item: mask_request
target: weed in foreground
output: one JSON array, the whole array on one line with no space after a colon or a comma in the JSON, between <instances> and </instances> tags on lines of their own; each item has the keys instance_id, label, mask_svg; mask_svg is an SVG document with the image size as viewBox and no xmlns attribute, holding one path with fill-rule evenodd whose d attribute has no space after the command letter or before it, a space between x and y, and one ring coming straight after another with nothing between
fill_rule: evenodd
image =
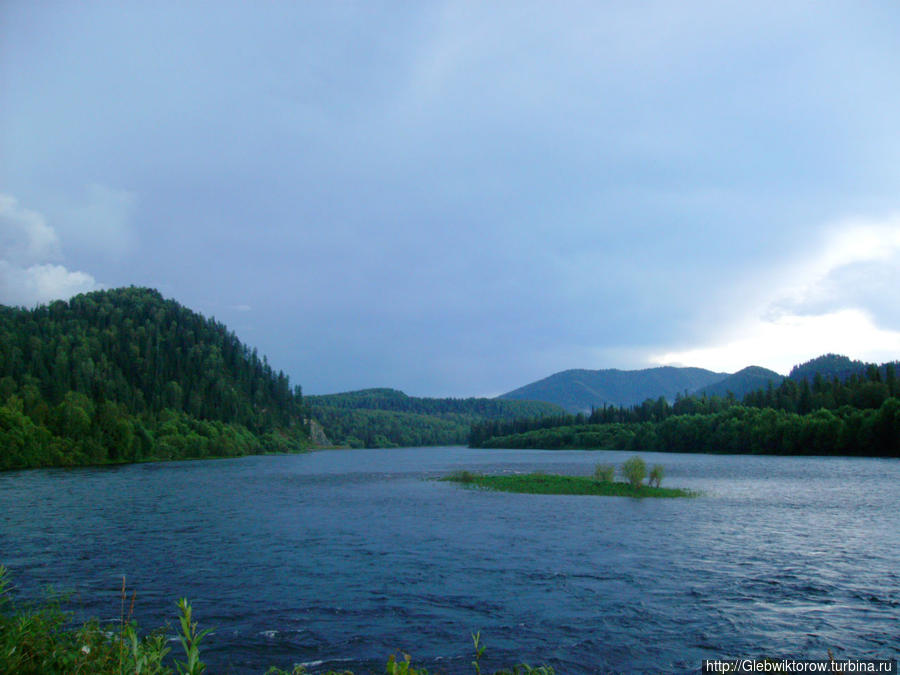
<instances>
[{"instance_id":1,"label":"weed in foreground","mask_svg":"<svg viewBox=\"0 0 900 675\"><path fill-rule=\"evenodd\" d=\"M50 593L42 605L20 605L13 603L7 567L0 565L0 673L14 673L22 675L42 675L61 673L76 675L173 675L172 668L162 663L171 650L166 646L167 636L163 628L139 638L137 622L132 618L137 593L132 593L129 601L124 577L122 583L118 629L113 631L93 618L77 629L71 628L72 614L61 609L62 595ZM174 660L176 671L180 675L202 675L208 669L200 657L200 645L211 629L198 630L198 624L193 620L192 607L186 599L180 599L177 604L179 613L180 633L178 637L184 651L185 661ZM410 655L401 652L402 659L391 654L386 667L387 675L428 675L427 669L413 666ZM526 664L518 664L509 669L495 671L493 675L553 675L554 671L548 666L533 668ZM476 655L472 662L476 675L481 675L481 659L485 649L479 632L472 635ZM296 665L290 671L273 666L266 671L266 675L308 675L303 665ZM329 671L326 675L354 675L351 671Z\"/></svg>"}]
</instances>

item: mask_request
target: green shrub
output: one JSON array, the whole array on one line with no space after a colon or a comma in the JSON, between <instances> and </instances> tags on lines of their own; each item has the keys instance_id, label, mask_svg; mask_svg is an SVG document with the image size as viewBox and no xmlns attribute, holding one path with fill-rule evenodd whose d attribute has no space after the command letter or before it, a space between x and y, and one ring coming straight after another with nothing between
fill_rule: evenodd
<instances>
[{"instance_id":1,"label":"green shrub","mask_svg":"<svg viewBox=\"0 0 900 675\"><path fill-rule=\"evenodd\" d=\"M648 484L652 486L654 483L656 487L660 487L661 480L664 476L664 468L661 464L656 464L650 469Z\"/></svg>"},{"instance_id":2,"label":"green shrub","mask_svg":"<svg viewBox=\"0 0 900 675\"><path fill-rule=\"evenodd\" d=\"M615 469L614 465L604 464L599 464L595 467L594 474L594 479L599 482L608 483L614 481Z\"/></svg>"},{"instance_id":3,"label":"green shrub","mask_svg":"<svg viewBox=\"0 0 900 675\"><path fill-rule=\"evenodd\" d=\"M0 564L0 672L26 675L50 673L106 674L139 673L143 675L162 675L171 673L171 669L162 665L163 659L170 650L166 645L167 636L161 632L152 633L142 638L138 637L136 624L131 618L133 602L126 615L124 581L122 599L122 614L118 625L102 625L95 619L89 620L80 628L69 627L72 615L61 608L61 601L66 598L51 593L42 605L14 605L10 596L10 586L7 569Z\"/></svg>"},{"instance_id":4,"label":"green shrub","mask_svg":"<svg viewBox=\"0 0 900 675\"><path fill-rule=\"evenodd\" d=\"M475 481L479 474L466 470L454 472L447 477L446 480L463 483L471 483Z\"/></svg>"},{"instance_id":5,"label":"green shrub","mask_svg":"<svg viewBox=\"0 0 900 675\"><path fill-rule=\"evenodd\" d=\"M643 459L637 456L635 456L623 462L622 469L622 473L630 484L635 487L640 486L646 475L646 465Z\"/></svg>"}]
</instances>

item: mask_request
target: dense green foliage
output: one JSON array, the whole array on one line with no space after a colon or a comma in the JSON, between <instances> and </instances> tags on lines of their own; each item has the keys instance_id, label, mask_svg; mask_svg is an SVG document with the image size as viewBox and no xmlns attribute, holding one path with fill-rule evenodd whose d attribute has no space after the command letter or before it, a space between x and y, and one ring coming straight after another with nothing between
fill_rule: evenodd
<instances>
[{"instance_id":1,"label":"dense green foliage","mask_svg":"<svg viewBox=\"0 0 900 675\"><path fill-rule=\"evenodd\" d=\"M311 413L316 420L321 423L329 439L336 445L357 448L373 448L427 446L464 444L467 439L471 421L463 416L441 416L378 410L336 408L316 405L311 407Z\"/></svg>"},{"instance_id":2,"label":"dense green foliage","mask_svg":"<svg viewBox=\"0 0 900 675\"><path fill-rule=\"evenodd\" d=\"M471 424L487 420L511 420L519 418L528 419L563 413L562 409L552 404L529 401L510 401L482 398L429 398L411 397L397 390L382 388L319 396L308 396L305 400L312 416L321 423L327 436L336 444L354 447L384 447L463 444L467 442Z\"/></svg>"},{"instance_id":3,"label":"dense green foliage","mask_svg":"<svg viewBox=\"0 0 900 675\"><path fill-rule=\"evenodd\" d=\"M589 411L594 408L611 405L616 406L630 406L639 403L649 397L655 398L661 396L671 399L679 393L695 391L726 378L727 374L714 372L699 368L681 368L667 366L641 370L625 371L616 369L594 370L569 370L561 372L502 395L499 399L546 401L554 403L573 413Z\"/></svg>"},{"instance_id":4,"label":"dense green foliage","mask_svg":"<svg viewBox=\"0 0 900 675\"><path fill-rule=\"evenodd\" d=\"M442 479L471 486L500 491L533 494L608 496L637 497L685 497L696 496L694 492L681 489L653 487L646 485L598 480L594 477L547 474L542 473L485 475L468 472L459 472Z\"/></svg>"},{"instance_id":5,"label":"dense green foliage","mask_svg":"<svg viewBox=\"0 0 900 675\"><path fill-rule=\"evenodd\" d=\"M200 675L208 670L201 658L201 646L210 629L200 630L193 618L191 605L184 598L177 603L179 624L178 639L183 656L173 657L166 632L160 629L140 637L137 622L133 620L135 593L128 597L123 579L119 619L102 625L97 619L91 619L79 627L72 624L72 613L63 610L61 597L53 594L43 603L31 605L13 602L7 570L0 564L0 672L21 675L174 675ZM391 675L427 675L427 669L414 667L408 654L389 657L385 671ZM493 675L553 675L553 669L548 666L533 668L524 663L508 669L495 671ZM473 638L475 654L472 664L476 675L481 673L481 662L485 649L478 633ZM299 665L288 671L273 666L266 671L266 675L306 675L305 667ZM353 675L352 671L328 671L325 675Z\"/></svg>"},{"instance_id":6,"label":"dense green foliage","mask_svg":"<svg viewBox=\"0 0 900 675\"><path fill-rule=\"evenodd\" d=\"M68 674L113 674L170 675L174 670L163 662L171 651L167 645L168 637L161 629L140 637L137 624L133 619L134 593L128 601L123 578L120 616L117 621L104 624L93 618L77 628L72 625L72 614L62 609L62 596L51 594L44 603L33 605L15 603L11 596L7 569L0 564L0 672L25 675ZM178 639L184 651L185 661L173 659L177 673L200 675L206 667L199 658L199 646L208 631L197 632L197 624L192 621L192 608L186 599L178 602L181 631Z\"/></svg>"},{"instance_id":7,"label":"dense green foliage","mask_svg":"<svg viewBox=\"0 0 900 675\"><path fill-rule=\"evenodd\" d=\"M900 387L897 380L895 363L868 365L863 376L853 373L845 380L835 377L829 380L817 373L810 381L787 378L778 385L747 394L741 404L732 398L678 396L672 405L662 398L629 409L608 407L594 410L591 415L559 416L537 420L521 420L509 423L493 422L473 425L470 444L481 447L569 449L592 448L678 452L900 456Z\"/></svg>"},{"instance_id":8,"label":"dense green foliage","mask_svg":"<svg viewBox=\"0 0 900 675\"><path fill-rule=\"evenodd\" d=\"M301 391L290 387L287 376L274 370L214 319L206 319L153 290L133 287L85 294L30 310L0 306L0 469L213 456L229 456L302 447L307 444Z\"/></svg>"},{"instance_id":9,"label":"dense green foliage","mask_svg":"<svg viewBox=\"0 0 900 675\"><path fill-rule=\"evenodd\" d=\"M851 375L863 375L867 369L867 364L857 360L852 360L846 356L829 353L793 367L788 376L798 382L804 379L812 380L817 374L829 380L835 377L842 381L848 380Z\"/></svg>"}]
</instances>

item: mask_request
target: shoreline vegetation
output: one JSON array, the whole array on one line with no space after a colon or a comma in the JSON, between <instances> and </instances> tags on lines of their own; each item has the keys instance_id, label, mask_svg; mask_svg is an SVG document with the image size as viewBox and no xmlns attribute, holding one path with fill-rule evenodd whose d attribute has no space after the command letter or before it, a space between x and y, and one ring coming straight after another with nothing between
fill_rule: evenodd
<instances>
[{"instance_id":1,"label":"shoreline vegetation","mask_svg":"<svg viewBox=\"0 0 900 675\"><path fill-rule=\"evenodd\" d=\"M631 408L608 406L595 409L588 415L582 413L507 422L486 422L473 424L469 440L470 447L493 449L543 449L616 450L685 453L900 457L900 384L892 362L879 367L871 364L863 375L851 374L845 381L834 376L830 381L817 373L813 381L785 379L779 386L748 393L741 402L732 397L680 396L671 404L665 399L650 400Z\"/></svg>"},{"instance_id":2,"label":"shoreline vegetation","mask_svg":"<svg viewBox=\"0 0 900 675\"><path fill-rule=\"evenodd\" d=\"M477 398L425 398L408 396L403 392L387 388L375 388L336 394L305 396L304 401L310 416L320 426L329 444L359 448L380 448L455 445L467 444L472 424L490 421L504 422L563 414L565 409L546 402Z\"/></svg>"},{"instance_id":3,"label":"shoreline vegetation","mask_svg":"<svg viewBox=\"0 0 900 675\"><path fill-rule=\"evenodd\" d=\"M64 673L100 675L122 675L126 673L145 675L200 675L209 671L201 658L200 646L213 629L199 630L187 598L178 600L178 629L175 638L170 637L171 629L167 626L142 635L133 615L136 593L128 594L123 576L118 620L103 623L91 618L78 627L72 621L73 613L62 608L65 597L49 592L42 603L27 604L14 602L7 568L0 564L0 672L24 675L43 675L47 673ZM410 654L402 653L388 657L385 671L390 675L428 675L427 669L413 666ZM508 669L493 671L493 675L555 675L551 666L532 667L526 664L517 664ZM474 649L473 668L476 675L482 675L481 662L485 649L479 632L472 635ZM264 675L308 675L304 665L294 664L288 670L271 665ZM354 675L351 670L335 671L330 670L320 675ZM174 651L168 645L175 642L181 646Z\"/></svg>"},{"instance_id":4,"label":"shoreline vegetation","mask_svg":"<svg viewBox=\"0 0 900 675\"><path fill-rule=\"evenodd\" d=\"M614 481L615 466L601 464L597 466L593 476L580 476L540 473L515 473L488 475L467 471L457 471L438 480L457 483L466 486L498 491L528 494L600 496L643 498L677 498L701 496L699 492L680 488L663 488L659 486L665 471L660 465L655 465L650 471L648 484L642 484L646 473L646 465L640 457L633 457L622 464L622 471L625 481Z\"/></svg>"},{"instance_id":5,"label":"shoreline vegetation","mask_svg":"<svg viewBox=\"0 0 900 675\"><path fill-rule=\"evenodd\" d=\"M146 460L172 460L229 457L304 449L313 445L301 390L220 323L197 314L151 289L131 287L82 294L30 310L0 305L0 469L119 464Z\"/></svg>"}]
</instances>

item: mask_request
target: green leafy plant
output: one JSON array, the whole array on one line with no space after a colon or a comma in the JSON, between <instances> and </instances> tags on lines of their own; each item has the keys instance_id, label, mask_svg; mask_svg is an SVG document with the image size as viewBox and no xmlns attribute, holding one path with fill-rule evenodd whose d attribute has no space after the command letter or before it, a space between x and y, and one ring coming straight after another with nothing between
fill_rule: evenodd
<instances>
[{"instance_id":1,"label":"green leafy plant","mask_svg":"<svg viewBox=\"0 0 900 675\"><path fill-rule=\"evenodd\" d=\"M661 481L664 476L664 467L659 464L655 464L650 470L648 482L651 486L655 484L656 487L660 487Z\"/></svg>"},{"instance_id":2,"label":"green leafy plant","mask_svg":"<svg viewBox=\"0 0 900 675\"><path fill-rule=\"evenodd\" d=\"M411 666L411 659L410 654L402 653L403 660L399 660L392 654L389 658L386 668L387 675L428 675L428 671L424 668L418 669Z\"/></svg>"},{"instance_id":3,"label":"green leafy plant","mask_svg":"<svg viewBox=\"0 0 900 675\"><path fill-rule=\"evenodd\" d=\"M480 644L480 631L471 635L474 643L475 657L472 663L476 671L477 675L481 675L480 660L485 650L485 646Z\"/></svg>"},{"instance_id":4,"label":"green leafy plant","mask_svg":"<svg viewBox=\"0 0 900 675\"><path fill-rule=\"evenodd\" d=\"M271 666L266 672L265 675L306 675L307 672L304 666L297 664L290 671L279 668L275 666Z\"/></svg>"},{"instance_id":5,"label":"green leafy plant","mask_svg":"<svg viewBox=\"0 0 900 675\"><path fill-rule=\"evenodd\" d=\"M192 608L186 599L182 598L177 603L180 614L181 633L179 640L185 652L187 661L183 662L176 661L176 667L181 675L201 675L206 669L206 665L199 659L199 645L203 638L210 633L212 629L206 629L197 633L197 623L192 621Z\"/></svg>"},{"instance_id":6,"label":"green leafy plant","mask_svg":"<svg viewBox=\"0 0 900 675\"><path fill-rule=\"evenodd\" d=\"M623 462L622 468L622 472L626 479L632 486L637 487L641 485L643 480L646 475L646 464L642 458L635 456Z\"/></svg>"},{"instance_id":7,"label":"green leafy plant","mask_svg":"<svg viewBox=\"0 0 900 675\"><path fill-rule=\"evenodd\" d=\"M594 470L594 479L599 482L608 483L613 482L615 473L615 468L613 465L605 464L598 464Z\"/></svg>"}]
</instances>

